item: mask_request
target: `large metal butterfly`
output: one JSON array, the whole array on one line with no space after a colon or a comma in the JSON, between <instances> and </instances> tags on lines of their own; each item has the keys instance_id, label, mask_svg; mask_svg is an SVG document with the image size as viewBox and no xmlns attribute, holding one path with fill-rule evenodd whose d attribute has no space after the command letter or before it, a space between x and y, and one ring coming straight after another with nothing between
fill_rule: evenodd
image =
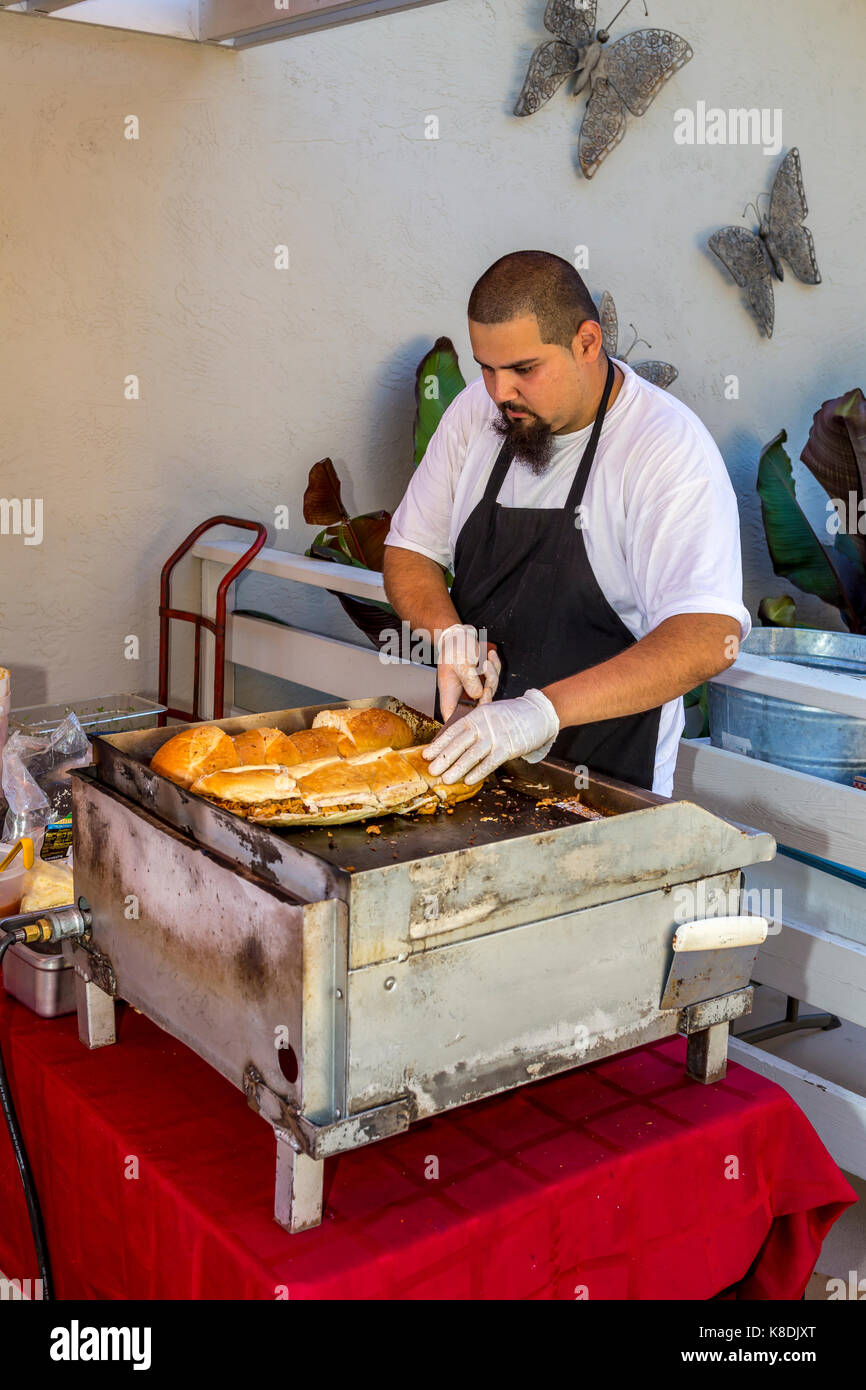
<instances>
[{"instance_id":1,"label":"large metal butterfly","mask_svg":"<svg viewBox=\"0 0 866 1390\"><path fill-rule=\"evenodd\" d=\"M514 113L519 116L530 115L546 103L568 76L575 75L574 96L589 87L589 95L579 137L578 156L583 175L591 179L608 153L621 141L626 129L626 108L633 116L643 115L662 85L694 55L690 46L675 34L658 28L634 31L606 48L609 38L608 28L595 31L596 0L548 0L543 23L556 39L542 43L534 51Z\"/></svg>"},{"instance_id":2,"label":"large metal butterfly","mask_svg":"<svg viewBox=\"0 0 866 1390\"><path fill-rule=\"evenodd\" d=\"M812 234L803 224L808 213L798 149L794 148L784 158L775 177L766 214L762 215L754 207L760 223L757 233L735 226L725 227L709 238L709 246L730 272L737 284L747 292L750 310L766 336L772 337L774 323L774 296L772 278L784 279L781 259L786 260L797 280L807 284L821 283L821 275L817 265Z\"/></svg>"},{"instance_id":3,"label":"large metal butterfly","mask_svg":"<svg viewBox=\"0 0 866 1390\"><path fill-rule=\"evenodd\" d=\"M619 331L617 314L613 298L608 292L604 292L600 300L599 311L604 350L609 357L615 357L619 360L628 362L628 355L639 341L646 341L639 338L636 329L631 325L635 335L627 350L623 352L617 351ZM671 364L654 360L629 364L638 375L662 389L667 389L678 376L678 370Z\"/></svg>"}]
</instances>

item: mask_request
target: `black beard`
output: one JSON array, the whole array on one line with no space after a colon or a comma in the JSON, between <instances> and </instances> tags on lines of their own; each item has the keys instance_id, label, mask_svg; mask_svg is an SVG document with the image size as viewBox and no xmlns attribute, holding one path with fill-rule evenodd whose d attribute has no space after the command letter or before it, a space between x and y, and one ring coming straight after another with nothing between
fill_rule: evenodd
<instances>
[{"instance_id":1,"label":"black beard","mask_svg":"<svg viewBox=\"0 0 866 1390\"><path fill-rule=\"evenodd\" d=\"M554 436L548 425L537 417L530 417L530 421L510 420L500 407L500 416L491 421L494 431L512 447L515 459L521 464L526 466L535 475L544 474L554 455Z\"/></svg>"}]
</instances>

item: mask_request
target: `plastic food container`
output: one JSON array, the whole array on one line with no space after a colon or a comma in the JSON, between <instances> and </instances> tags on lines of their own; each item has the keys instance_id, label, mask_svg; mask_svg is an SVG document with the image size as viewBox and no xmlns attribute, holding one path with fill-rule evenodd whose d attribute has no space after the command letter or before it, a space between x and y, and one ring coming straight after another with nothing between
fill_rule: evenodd
<instances>
[{"instance_id":1,"label":"plastic food container","mask_svg":"<svg viewBox=\"0 0 866 1390\"><path fill-rule=\"evenodd\" d=\"M114 733L137 729L156 727L159 716L166 708L154 700L131 694L124 694L52 705L42 705L12 710L9 719L9 731L35 735L52 732L73 711L85 733L90 737L99 733Z\"/></svg>"},{"instance_id":2,"label":"plastic food container","mask_svg":"<svg viewBox=\"0 0 866 1390\"><path fill-rule=\"evenodd\" d=\"M24 866L21 852L7 869L0 874L0 919L16 914L19 910L22 897L24 893L27 871ZM8 852L13 845L0 843L0 861Z\"/></svg>"}]
</instances>

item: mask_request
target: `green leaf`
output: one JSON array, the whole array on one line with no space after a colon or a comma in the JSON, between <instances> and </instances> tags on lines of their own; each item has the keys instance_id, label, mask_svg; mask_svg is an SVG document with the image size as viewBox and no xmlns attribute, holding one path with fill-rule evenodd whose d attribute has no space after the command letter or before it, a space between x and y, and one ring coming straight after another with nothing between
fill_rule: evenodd
<instances>
[{"instance_id":1,"label":"green leaf","mask_svg":"<svg viewBox=\"0 0 866 1390\"><path fill-rule=\"evenodd\" d=\"M840 531L836 534L834 547L844 559L856 566L860 563L861 558L855 542L851 535L846 532Z\"/></svg>"},{"instance_id":2,"label":"green leaf","mask_svg":"<svg viewBox=\"0 0 866 1390\"><path fill-rule=\"evenodd\" d=\"M758 616L764 626L777 627L796 627L796 603L788 593L776 596L762 598L758 610Z\"/></svg>"},{"instance_id":3,"label":"green leaf","mask_svg":"<svg viewBox=\"0 0 866 1390\"><path fill-rule=\"evenodd\" d=\"M448 406L464 388L466 384L460 371L456 351L450 339L444 336L437 339L432 349L424 357L417 367L415 389L416 407L414 431L414 462L416 466L422 459L431 438Z\"/></svg>"},{"instance_id":4,"label":"green leaf","mask_svg":"<svg viewBox=\"0 0 866 1390\"><path fill-rule=\"evenodd\" d=\"M705 682L683 695L683 703L686 710L696 705L700 707L703 717L699 732L687 737L704 738L709 736L708 695L707 683Z\"/></svg>"},{"instance_id":5,"label":"green leaf","mask_svg":"<svg viewBox=\"0 0 866 1390\"><path fill-rule=\"evenodd\" d=\"M797 502L791 462L782 445L788 438L783 429L763 450L758 467L757 490L760 496L765 533L775 573L791 581L805 592L813 594L839 609L852 630L859 630L866 614L858 612L858 603L842 576L839 554L821 543Z\"/></svg>"}]
</instances>

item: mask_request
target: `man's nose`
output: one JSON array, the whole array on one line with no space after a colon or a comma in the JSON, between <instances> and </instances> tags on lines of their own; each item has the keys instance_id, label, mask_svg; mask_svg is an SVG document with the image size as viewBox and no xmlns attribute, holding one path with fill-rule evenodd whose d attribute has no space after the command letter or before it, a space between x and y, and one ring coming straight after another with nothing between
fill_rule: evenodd
<instances>
[{"instance_id":1,"label":"man's nose","mask_svg":"<svg viewBox=\"0 0 866 1390\"><path fill-rule=\"evenodd\" d=\"M498 376L494 383L494 397L498 404L503 404L514 401L518 399L518 393L516 385L512 378L510 381L504 377L501 381Z\"/></svg>"}]
</instances>

